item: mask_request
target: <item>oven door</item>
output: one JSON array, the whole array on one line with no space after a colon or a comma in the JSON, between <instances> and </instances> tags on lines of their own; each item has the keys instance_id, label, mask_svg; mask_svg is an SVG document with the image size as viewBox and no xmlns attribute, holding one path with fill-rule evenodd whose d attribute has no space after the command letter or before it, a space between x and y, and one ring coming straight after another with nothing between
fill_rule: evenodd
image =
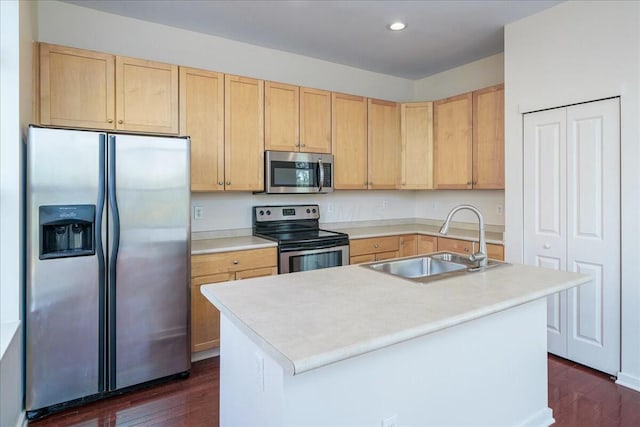
<instances>
[{"instance_id":1,"label":"oven door","mask_svg":"<svg viewBox=\"0 0 640 427\"><path fill-rule=\"evenodd\" d=\"M347 265L349 264L349 246L347 245L318 249L306 249L280 252L279 267L279 274L319 269Z\"/></svg>"}]
</instances>

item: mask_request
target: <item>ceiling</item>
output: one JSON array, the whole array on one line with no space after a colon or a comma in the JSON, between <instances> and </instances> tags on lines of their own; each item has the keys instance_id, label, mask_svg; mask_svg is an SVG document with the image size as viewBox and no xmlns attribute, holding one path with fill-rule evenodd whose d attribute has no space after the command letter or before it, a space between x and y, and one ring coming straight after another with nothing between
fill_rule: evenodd
<instances>
[{"instance_id":1,"label":"ceiling","mask_svg":"<svg viewBox=\"0 0 640 427\"><path fill-rule=\"evenodd\" d=\"M503 26L556 5L562 1L528 0L488 1L480 0L436 1L336 1L318 0L296 1L227 1L185 0L179 1L157 0L71 0L66 2L111 13L307 56L371 71L409 79L420 79L503 51ZM385 27L396 19L407 23L407 28L399 32L391 32Z\"/></svg>"}]
</instances>

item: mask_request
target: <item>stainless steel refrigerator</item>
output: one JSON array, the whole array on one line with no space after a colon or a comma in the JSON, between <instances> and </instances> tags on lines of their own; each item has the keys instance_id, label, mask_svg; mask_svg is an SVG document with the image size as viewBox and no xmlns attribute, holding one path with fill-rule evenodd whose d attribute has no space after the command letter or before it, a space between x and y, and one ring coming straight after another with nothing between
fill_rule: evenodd
<instances>
[{"instance_id":1,"label":"stainless steel refrigerator","mask_svg":"<svg viewBox=\"0 0 640 427\"><path fill-rule=\"evenodd\" d=\"M28 418L35 418L45 413L145 382L174 375L187 376L190 368L189 335L189 269L190 205L189 138L147 136L46 128L30 126L27 143L26 205L25 373L25 402Z\"/></svg>"}]
</instances>

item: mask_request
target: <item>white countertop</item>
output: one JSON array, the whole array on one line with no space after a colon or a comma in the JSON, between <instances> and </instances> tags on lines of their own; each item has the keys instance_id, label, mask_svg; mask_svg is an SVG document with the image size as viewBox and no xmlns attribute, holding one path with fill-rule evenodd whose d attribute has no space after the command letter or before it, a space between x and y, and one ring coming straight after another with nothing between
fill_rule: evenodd
<instances>
[{"instance_id":1,"label":"white countertop","mask_svg":"<svg viewBox=\"0 0 640 427\"><path fill-rule=\"evenodd\" d=\"M281 364L286 371L293 375L450 327L553 294L588 281L588 276L576 273L562 272L521 265L509 265L422 284L370 270L359 265L346 266L202 286L202 293L232 322L243 331L259 346Z\"/></svg>"},{"instance_id":2,"label":"white countertop","mask_svg":"<svg viewBox=\"0 0 640 427\"><path fill-rule=\"evenodd\" d=\"M212 253L241 250L255 249L273 247L277 247L277 242L253 236L240 236L238 237L231 237L195 240L191 240L191 254L194 255Z\"/></svg>"},{"instance_id":3,"label":"white countertop","mask_svg":"<svg viewBox=\"0 0 640 427\"><path fill-rule=\"evenodd\" d=\"M351 222L346 227L339 223L332 224L321 224L319 228L347 233L350 239L387 236L416 233L464 240L477 241L478 237L477 225L471 228L451 227L447 235L443 236L438 233L441 226L423 223L409 223L359 226ZM253 249L268 247L276 247L278 243L249 235L237 236L227 236L222 232L223 237L215 237L203 239L191 239L191 254L194 255L229 251ZM503 233L499 231L493 231L487 230L485 234L487 243L503 244ZM251 233L251 229L241 229L240 233ZM216 234L212 232L206 234Z\"/></svg>"}]
</instances>

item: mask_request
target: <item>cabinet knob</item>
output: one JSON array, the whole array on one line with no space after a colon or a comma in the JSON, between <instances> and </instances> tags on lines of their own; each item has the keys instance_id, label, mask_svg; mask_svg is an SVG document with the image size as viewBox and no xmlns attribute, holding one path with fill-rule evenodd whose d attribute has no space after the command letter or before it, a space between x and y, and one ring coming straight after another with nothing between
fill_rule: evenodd
<instances>
[{"instance_id":1,"label":"cabinet knob","mask_svg":"<svg viewBox=\"0 0 640 427\"><path fill-rule=\"evenodd\" d=\"M551 248L551 244L549 243L544 243L543 247L545 248L543 249L549 249Z\"/></svg>"},{"instance_id":2,"label":"cabinet knob","mask_svg":"<svg viewBox=\"0 0 640 427\"><path fill-rule=\"evenodd\" d=\"M465 247L464 250L464 252L469 252L469 248Z\"/></svg>"},{"instance_id":3,"label":"cabinet knob","mask_svg":"<svg viewBox=\"0 0 640 427\"><path fill-rule=\"evenodd\" d=\"M108 119L107 122L109 123L113 123L113 119Z\"/></svg>"},{"instance_id":4,"label":"cabinet knob","mask_svg":"<svg viewBox=\"0 0 640 427\"><path fill-rule=\"evenodd\" d=\"M118 120L118 124L123 124L124 123L123 120Z\"/></svg>"},{"instance_id":5,"label":"cabinet knob","mask_svg":"<svg viewBox=\"0 0 640 427\"><path fill-rule=\"evenodd\" d=\"M218 184L219 185L221 186L225 184L224 183L223 181L219 181Z\"/></svg>"},{"instance_id":6,"label":"cabinet knob","mask_svg":"<svg viewBox=\"0 0 640 427\"><path fill-rule=\"evenodd\" d=\"M472 185L472 182L468 181L467 182L466 184L468 185Z\"/></svg>"},{"instance_id":7,"label":"cabinet knob","mask_svg":"<svg viewBox=\"0 0 640 427\"><path fill-rule=\"evenodd\" d=\"M239 264L239 261L237 260L233 260L233 264L235 265Z\"/></svg>"},{"instance_id":8,"label":"cabinet knob","mask_svg":"<svg viewBox=\"0 0 640 427\"><path fill-rule=\"evenodd\" d=\"M306 144L301 144L301 147L306 147Z\"/></svg>"},{"instance_id":9,"label":"cabinet knob","mask_svg":"<svg viewBox=\"0 0 640 427\"><path fill-rule=\"evenodd\" d=\"M226 185L231 185L231 183L232 182L228 181L227 180Z\"/></svg>"},{"instance_id":10,"label":"cabinet knob","mask_svg":"<svg viewBox=\"0 0 640 427\"><path fill-rule=\"evenodd\" d=\"M378 244L374 244L374 248L378 248L380 246Z\"/></svg>"}]
</instances>

